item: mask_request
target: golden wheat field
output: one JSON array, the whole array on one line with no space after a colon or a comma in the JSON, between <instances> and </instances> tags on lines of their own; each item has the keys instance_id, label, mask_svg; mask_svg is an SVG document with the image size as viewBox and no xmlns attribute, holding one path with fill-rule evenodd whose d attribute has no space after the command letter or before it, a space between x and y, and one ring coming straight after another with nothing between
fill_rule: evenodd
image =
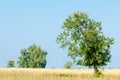
<instances>
[{"instance_id":1,"label":"golden wheat field","mask_svg":"<svg viewBox=\"0 0 120 80\"><path fill-rule=\"evenodd\" d=\"M102 71L104 75L104 77L96 78L93 76L94 71L91 69L25 69L19 68L21 69L17 68L1 68L0 71L0 80L120 80L120 69L106 69Z\"/></svg>"}]
</instances>

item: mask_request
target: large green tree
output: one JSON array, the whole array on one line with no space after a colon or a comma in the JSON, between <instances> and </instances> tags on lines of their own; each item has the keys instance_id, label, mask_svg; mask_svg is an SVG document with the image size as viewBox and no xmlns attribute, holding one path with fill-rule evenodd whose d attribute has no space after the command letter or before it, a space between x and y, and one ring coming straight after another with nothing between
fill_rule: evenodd
<instances>
[{"instance_id":1,"label":"large green tree","mask_svg":"<svg viewBox=\"0 0 120 80\"><path fill-rule=\"evenodd\" d=\"M35 45L31 45L33 46L30 46L26 49L22 49L20 53L21 54L19 58L18 65L18 67L23 68L45 68L47 61L46 63L46 58L47 52L41 49L41 47Z\"/></svg>"},{"instance_id":2,"label":"large green tree","mask_svg":"<svg viewBox=\"0 0 120 80\"><path fill-rule=\"evenodd\" d=\"M72 15L73 16L68 16L64 22L62 27L63 31L58 36L56 40L57 43L61 44L61 48L67 48L68 50L68 56L70 56L74 61L75 62L79 65L91 67L93 67L95 71L95 73L99 72L99 68L103 66L107 65L107 62L110 62L111 56L110 52L110 48L111 44L113 44L114 39L113 38L105 37L105 36L102 31L101 22L98 22L93 19L92 19L85 13L81 12L77 12Z\"/></svg>"}]
</instances>

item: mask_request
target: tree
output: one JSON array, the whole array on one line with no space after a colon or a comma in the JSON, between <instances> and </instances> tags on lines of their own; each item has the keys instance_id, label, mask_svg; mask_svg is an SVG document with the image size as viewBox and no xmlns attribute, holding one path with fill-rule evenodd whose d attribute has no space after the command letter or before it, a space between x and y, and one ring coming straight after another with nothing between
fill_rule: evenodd
<instances>
[{"instance_id":1,"label":"tree","mask_svg":"<svg viewBox=\"0 0 120 80\"><path fill-rule=\"evenodd\" d=\"M11 68L15 67L14 63L15 65L14 60L9 60L7 64L8 69L9 68Z\"/></svg>"},{"instance_id":2,"label":"tree","mask_svg":"<svg viewBox=\"0 0 120 80\"><path fill-rule=\"evenodd\" d=\"M22 49L20 53L21 53L21 54L20 58L19 56L18 67L23 68L45 68L47 61L46 63L46 58L47 52L41 49L41 47L34 45L31 46L26 49Z\"/></svg>"},{"instance_id":3,"label":"tree","mask_svg":"<svg viewBox=\"0 0 120 80\"><path fill-rule=\"evenodd\" d=\"M73 63L69 61L64 64L64 68L69 69L72 67Z\"/></svg>"},{"instance_id":4,"label":"tree","mask_svg":"<svg viewBox=\"0 0 120 80\"><path fill-rule=\"evenodd\" d=\"M113 43L114 39L113 38L105 37L102 31L101 22L98 22L93 19L89 18L89 16L85 13L81 12L77 12L72 15L73 16L68 16L66 20L64 22L62 27L63 31L58 36L56 40L57 43L61 44L61 48L67 48L68 50L68 56L70 56L74 61L76 63L79 65L91 67L93 67L95 71L95 73L99 72L99 68L103 66L107 65L107 62L110 62L111 56L110 51L110 47Z\"/></svg>"}]
</instances>

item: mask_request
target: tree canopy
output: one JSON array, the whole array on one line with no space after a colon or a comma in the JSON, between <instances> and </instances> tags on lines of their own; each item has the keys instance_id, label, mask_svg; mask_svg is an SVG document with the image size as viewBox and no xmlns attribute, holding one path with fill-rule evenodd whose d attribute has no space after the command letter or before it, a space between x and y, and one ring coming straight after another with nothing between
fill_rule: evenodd
<instances>
[{"instance_id":1,"label":"tree canopy","mask_svg":"<svg viewBox=\"0 0 120 80\"><path fill-rule=\"evenodd\" d=\"M76 63L79 65L91 67L93 67L95 71L96 72L100 71L97 69L103 66L107 65L107 62L110 62L111 56L110 51L110 47L113 43L114 39L109 37L105 37L105 36L102 31L102 29L101 22L95 21L95 20L90 18L86 13L81 12L77 12L72 15L73 16L68 16L64 22L62 26L63 33L62 31L58 36L56 40L57 43L61 44L61 48L67 48L68 50L68 56L70 56L74 61Z\"/></svg>"},{"instance_id":2,"label":"tree canopy","mask_svg":"<svg viewBox=\"0 0 120 80\"><path fill-rule=\"evenodd\" d=\"M21 54L19 58L18 65L18 67L23 68L45 68L47 62L46 59L47 52L41 49L41 47L35 45L31 45L33 46L30 46L26 49L22 49L20 53Z\"/></svg>"}]
</instances>

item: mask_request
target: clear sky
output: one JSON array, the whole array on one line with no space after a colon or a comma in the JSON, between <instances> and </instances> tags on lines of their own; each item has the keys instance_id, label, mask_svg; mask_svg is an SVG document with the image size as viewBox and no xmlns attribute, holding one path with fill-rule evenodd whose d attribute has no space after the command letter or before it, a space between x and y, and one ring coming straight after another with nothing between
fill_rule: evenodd
<instances>
[{"instance_id":1,"label":"clear sky","mask_svg":"<svg viewBox=\"0 0 120 80\"><path fill-rule=\"evenodd\" d=\"M112 57L111 62L106 66L109 67L113 67L115 68L120 67L120 37L119 33L120 27L120 0L0 0L0 67L6 67L8 59L12 59L16 61L17 62L18 61L18 57L20 54L20 50L26 48L31 45L35 44L42 47L42 49L46 50L48 52L47 59L47 67L49 68L53 67L62 68L65 62L70 60L71 59L67 57L67 50L58 48L61 47L57 44L55 42L57 36L60 32L61 30L61 26L63 22L68 15L70 15L75 12L80 11L85 12L89 14L89 16L98 21L101 21L103 26L103 31L105 35L111 37L115 38L115 44L111 47L111 51Z\"/></svg>"}]
</instances>

